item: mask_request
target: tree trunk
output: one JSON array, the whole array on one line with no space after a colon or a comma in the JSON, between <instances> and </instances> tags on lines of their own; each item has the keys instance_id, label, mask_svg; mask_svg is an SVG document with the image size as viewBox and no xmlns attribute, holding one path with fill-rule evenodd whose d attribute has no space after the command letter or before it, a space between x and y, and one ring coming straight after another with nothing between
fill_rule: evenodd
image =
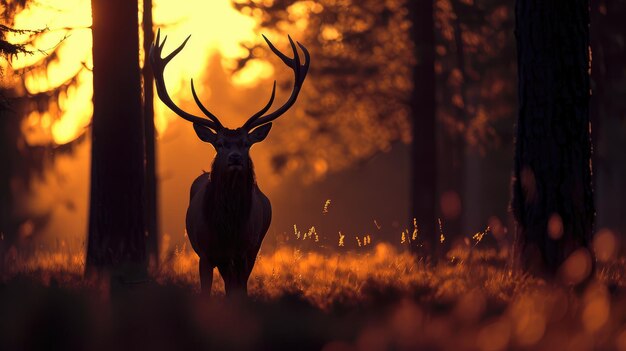
<instances>
[{"instance_id":1,"label":"tree trunk","mask_svg":"<svg viewBox=\"0 0 626 351\"><path fill-rule=\"evenodd\" d=\"M623 1L600 0L591 2L591 35L593 58L591 111L593 130L594 183L597 208L596 226L600 231L604 228L610 229L619 237L626 235L626 218L623 214L623 210L626 206L626 158L623 151L626 146L626 130L624 122L626 118L626 105L623 98L624 86L626 82L626 71L623 67L626 60L626 50L621 43L626 37L622 27L623 18L626 13L626 5Z\"/></svg>"},{"instance_id":2,"label":"tree trunk","mask_svg":"<svg viewBox=\"0 0 626 351\"><path fill-rule=\"evenodd\" d=\"M436 210L437 179L436 117L434 50L435 40L434 31L433 0L418 0L407 3L409 19L412 23L411 34L415 49L416 62L413 72L413 79L414 85L411 97L412 123L411 196L412 207L411 214L416 220L420 230L420 236L424 244L423 249L432 254L437 254L439 239ZM418 253L422 250L413 242L412 248L414 253Z\"/></svg>"},{"instance_id":3,"label":"tree trunk","mask_svg":"<svg viewBox=\"0 0 626 351\"><path fill-rule=\"evenodd\" d=\"M442 136L448 134L446 145L442 146L443 150L447 149L446 156L440 162L445 163L444 172L447 179L445 189L441 195L442 216L446 241L445 249L451 249L453 241L462 242L464 237L464 219L466 191L465 185L467 176L466 165L466 129L453 131L449 133L442 132ZM454 105L454 113L457 122L467 128L468 122L466 85L465 52L462 35L461 20L463 16L458 0L452 0L451 4L456 17L453 24L454 32L454 46L456 53L457 66L462 80L457 92L453 90L452 94L460 94L462 105ZM441 183L444 177L440 176Z\"/></svg>"},{"instance_id":4,"label":"tree trunk","mask_svg":"<svg viewBox=\"0 0 626 351\"><path fill-rule=\"evenodd\" d=\"M94 107L92 131L91 191L87 256L87 272L106 270L115 275L120 274L123 279L144 278L146 271L144 208L144 130L142 119L141 86L139 62L138 0L92 0L93 21Z\"/></svg>"},{"instance_id":5,"label":"tree trunk","mask_svg":"<svg viewBox=\"0 0 626 351\"><path fill-rule=\"evenodd\" d=\"M12 154L16 152L15 148L17 144L16 139L11 137L14 135L14 113L11 112L3 94L0 92L0 163L3 167L0 167L0 279L4 273L5 253L12 244L16 235L16 229L13 222L13 196L11 187L12 169Z\"/></svg>"},{"instance_id":6,"label":"tree trunk","mask_svg":"<svg viewBox=\"0 0 626 351\"><path fill-rule=\"evenodd\" d=\"M144 95L143 106L145 141L146 163L145 175L146 189L146 205L147 245L147 250L149 262L154 264L158 264L159 253L158 248L159 229L158 222L158 190L156 174L156 144L155 133L153 84L154 80L153 74L148 59L148 55L151 45L154 40L153 22L152 15L152 0L143 0L143 45L145 56L143 68L143 89Z\"/></svg>"},{"instance_id":7,"label":"tree trunk","mask_svg":"<svg viewBox=\"0 0 626 351\"><path fill-rule=\"evenodd\" d=\"M6 268L7 251L17 244L19 228L24 220L16 216L16 194L16 190L14 182L17 179L24 179L28 181L28 172L23 172L30 166L23 164L23 155L19 149L20 144L24 142L21 129L23 113L23 106L18 100L8 96L14 92L6 90L0 90L0 213L0 279Z\"/></svg>"},{"instance_id":8,"label":"tree trunk","mask_svg":"<svg viewBox=\"0 0 626 351\"><path fill-rule=\"evenodd\" d=\"M519 106L514 171L512 207L517 224L517 243L523 267L532 273L553 277L562 263L577 249L590 247L595 210L593 200L591 169L591 151L589 105L589 0L583 0L518 0L516 4L516 34L518 50ZM593 260L587 259L585 264L590 272ZM583 251L586 257L590 258L591 252Z\"/></svg>"}]
</instances>

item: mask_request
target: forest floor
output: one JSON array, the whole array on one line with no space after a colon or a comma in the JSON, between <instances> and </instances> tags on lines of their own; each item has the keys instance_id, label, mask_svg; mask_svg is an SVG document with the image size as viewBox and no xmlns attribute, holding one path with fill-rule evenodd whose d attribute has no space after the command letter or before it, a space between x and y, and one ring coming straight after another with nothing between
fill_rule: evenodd
<instances>
[{"instance_id":1,"label":"forest floor","mask_svg":"<svg viewBox=\"0 0 626 351\"><path fill-rule=\"evenodd\" d=\"M249 282L250 300L224 299L222 282L216 270L212 299L198 295L197 258L188 248L179 248L163 259L159 269L153 272L153 281L119 289L106 289L82 279L84 256L66 251L14 257L5 276L0 282L0 350L56 349L125 350L209 349L220 350L475 350L626 350L626 294L625 259L614 260L598 268L597 279L584 288L575 289L514 273L508 266L506 255L494 249L464 250L449 253L447 260L434 264L420 261L388 244L376 244L365 250L348 250L342 253L323 253L285 246L271 253L261 254Z\"/></svg>"}]
</instances>

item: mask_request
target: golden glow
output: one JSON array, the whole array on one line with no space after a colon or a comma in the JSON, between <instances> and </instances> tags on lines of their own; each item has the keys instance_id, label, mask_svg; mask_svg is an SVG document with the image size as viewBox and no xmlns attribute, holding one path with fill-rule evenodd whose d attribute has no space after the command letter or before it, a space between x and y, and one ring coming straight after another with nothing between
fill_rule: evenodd
<instances>
[{"instance_id":1,"label":"golden glow","mask_svg":"<svg viewBox=\"0 0 626 351\"><path fill-rule=\"evenodd\" d=\"M15 17L15 28L47 29L34 44L34 49L41 50L34 55L20 56L12 61L13 69L24 70L24 80L27 93L34 94L49 91L64 84L77 75L76 84L60 95L56 105L49 108L49 112L40 116L37 112L26 120L23 129L27 134L27 140L36 143L53 142L57 144L66 143L78 137L90 121L93 110L91 99L93 92L93 78L89 68L93 66L91 54L92 38L90 28L92 22L90 0L39 0ZM198 82L202 78L212 55L219 53L226 68L234 68L235 60L249 54L239 43L259 41L259 36L254 31L256 23L253 18L240 13L231 6L230 0L194 1L154 0L153 9L155 26L162 29L162 33L169 37L165 50L168 54L191 33L192 37L185 49L168 66L165 76L169 91L175 101L190 101L189 78L195 78ZM254 86L259 80L268 78L274 73L270 63L252 59L247 66L232 77L232 84L242 87ZM157 131L162 134L175 116L161 104L155 103ZM46 58L46 54L56 50L57 57L42 71L30 69L30 67ZM205 100L212 88L199 86L199 93ZM14 35L10 40L23 43L28 39L26 35ZM47 129L43 133L36 129Z\"/></svg>"},{"instance_id":2,"label":"golden glow","mask_svg":"<svg viewBox=\"0 0 626 351\"><path fill-rule=\"evenodd\" d=\"M235 85L242 86L250 86L255 85L257 81L272 78L274 70L272 65L268 61L254 60L250 60L247 64L245 69L239 71L232 76L232 81Z\"/></svg>"},{"instance_id":3,"label":"golden glow","mask_svg":"<svg viewBox=\"0 0 626 351\"><path fill-rule=\"evenodd\" d=\"M67 99L62 100L60 99L59 104L64 113L55 123L52 127L52 133L57 144L62 144L70 141L80 134L82 128L86 127L90 122L93 111L93 106L91 103L91 99L93 92L93 76L87 71L82 71L77 78L79 82L76 87L68 89ZM73 105L69 103L74 101L83 108L77 108L77 105Z\"/></svg>"},{"instance_id":4,"label":"golden glow","mask_svg":"<svg viewBox=\"0 0 626 351\"><path fill-rule=\"evenodd\" d=\"M165 74L165 79L168 85L168 89L175 101L185 100L190 101L189 79L193 78L197 81L202 77L210 57L217 52L222 56L224 67L232 67L234 59L248 55L247 51L239 44L243 42L253 42L259 40L258 35L254 32L255 20L240 13L232 7L229 0L209 1L198 0L188 1L154 0L154 21L156 25L162 28L162 34L168 35L168 43L165 48L165 52L169 53L191 33L191 38L184 50L169 64ZM251 61L247 68L233 77L233 83L242 86L250 86L260 79L269 77L273 72L270 65ZM177 118L164 105L155 103L157 129L160 135L164 132L169 122ZM199 86L198 93L206 100L210 94L212 88Z\"/></svg>"}]
</instances>

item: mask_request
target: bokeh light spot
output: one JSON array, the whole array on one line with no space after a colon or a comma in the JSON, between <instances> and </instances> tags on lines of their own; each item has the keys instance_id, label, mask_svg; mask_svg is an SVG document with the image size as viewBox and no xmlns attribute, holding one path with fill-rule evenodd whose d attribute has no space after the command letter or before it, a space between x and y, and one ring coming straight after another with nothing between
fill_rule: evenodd
<instances>
[{"instance_id":1,"label":"bokeh light spot","mask_svg":"<svg viewBox=\"0 0 626 351\"><path fill-rule=\"evenodd\" d=\"M555 213L550 216L548 223L548 233L549 237L553 240L557 240L561 238L563 235L563 223L560 215L559 215Z\"/></svg>"},{"instance_id":2,"label":"bokeh light spot","mask_svg":"<svg viewBox=\"0 0 626 351\"><path fill-rule=\"evenodd\" d=\"M610 229L602 228L595 236L593 242L594 249L596 257L600 262L607 262L615 257L617 251L618 241L616 236Z\"/></svg>"},{"instance_id":3,"label":"bokeh light spot","mask_svg":"<svg viewBox=\"0 0 626 351\"><path fill-rule=\"evenodd\" d=\"M601 285L593 285L586 291L584 299L585 305L581 316L582 322L586 330L590 332L596 332L606 324L610 315L610 302L608 292L605 286Z\"/></svg>"},{"instance_id":4,"label":"bokeh light spot","mask_svg":"<svg viewBox=\"0 0 626 351\"><path fill-rule=\"evenodd\" d=\"M488 324L478 333L477 340L477 345L480 350L485 351L498 351L506 349L508 345L511 333L511 327L509 321L503 318L494 321Z\"/></svg>"},{"instance_id":5,"label":"bokeh light spot","mask_svg":"<svg viewBox=\"0 0 626 351\"><path fill-rule=\"evenodd\" d=\"M562 280L567 284L576 284L580 283L588 277L591 271L591 256L588 250L584 248L580 248L572 253L565 261L560 268L560 275Z\"/></svg>"},{"instance_id":6,"label":"bokeh light spot","mask_svg":"<svg viewBox=\"0 0 626 351\"><path fill-rule=\"evenodd\" d=\"M445 219L457 219L460 215L462 207L461 201L460 197L458 193L450 190L445 192L441 195L440 202L441 210L443 215Z\"/></svg>"}]
</instances>

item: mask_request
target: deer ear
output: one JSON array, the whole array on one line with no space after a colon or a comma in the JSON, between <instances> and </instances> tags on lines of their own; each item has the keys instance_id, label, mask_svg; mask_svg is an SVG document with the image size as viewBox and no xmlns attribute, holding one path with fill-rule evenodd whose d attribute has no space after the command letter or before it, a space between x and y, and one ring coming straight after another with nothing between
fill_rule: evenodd
<instances>
[{"instance_id":1,"label":"deer ear","mask_svg":"<svg viewBox=\"0 0 626 351\"><path fill-rule=\"evenodd\" d=\"M272 126L272 123L267 123L255 129L251 132L249 134L249 139L251 143L252 144L263 141L267 136Z\"/></svg>"},{"instance_id":2,"label":"deer ear","mask_svg":"<svg viewBox=\"0 0 626 351\"><path fill-rule=\"evenodd\" d=\"M197 135L202 141L214 144L217 139L217 134L210 129L206 127L196 123L194 123L193 126L195 131Z\"/></svg>"}]
</instances>

